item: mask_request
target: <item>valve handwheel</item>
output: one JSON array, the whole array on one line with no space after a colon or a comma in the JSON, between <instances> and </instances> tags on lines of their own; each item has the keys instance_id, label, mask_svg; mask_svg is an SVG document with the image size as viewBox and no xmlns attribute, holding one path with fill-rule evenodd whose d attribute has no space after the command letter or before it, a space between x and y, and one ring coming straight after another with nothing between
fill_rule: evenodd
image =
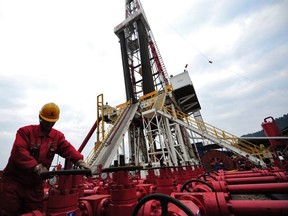
<instances>
[{"instance_id":1,"label":"valve handwheel","mask_svg":"<svg viewBox=\"0 0 288 216\"><path fill-rule=\"evenodd\" d=\"M202 176L206 182L207 181L206 177L212 178L213 180L217 181L217 179L213 176L210 175L210 172L204 172L204 173L198 176L197 179L201 180Z\"/></svg>"},{"instance_id":2,"label":"valve handwheel","mask_svg":"<svg viewBox=\"0 0 288 216\"><path fill-rule=\"evenodd\" d=\"M198 179L191 179L193 180L189 180L183 184L181 188L181 192L185 191L184 190L188 192L191 192L186 186L191 183L194 182L202 183L203 184L210 188L212 192L216 192L216 190L210 185L206 182Z\"/></svg>"},{"instance_id":3,"label":"valve handwheel","mask_svg":"<svg viewBox=\"0 0 288 216\"><path fill-rule=\"evenodd\" d=\"M43 179L47 179L52 178L55 176L68 175L83 175L90 176L92 175L91 170L85 169L73 169L69 170L65 170L53 171L49 171L41 173L40 175Z\"/></svg>"},{"instance_id":4,"label":"valve handwheel","mask_svg":"<svg viewBox=\"0 0 288 216\"><path fill-rule=\"evenodd\" d=\"M144 168L141 166L118 166L116 167L111 167L102 169L102 172L110 172L125 171L131 171L140 170Z\"/></svg>"},{"instance_id":5,"label":"valve handwheel","mask_svg":"<svg viewBox=\"0 0 288 216\"><path fill-rule=\"evenodd\" d=\"M190 209L185 205L178 200L165 194L160 194L154 193L156 194L151 194L147 195L140 200L136 205L133 210L131 216L137 216L138 213L141 207L147 202L151 200L156 200L160 201L162 210L162 216L166 216L169 215L168 212L168 203L172 203L178 207L182 210L188 215L186 216L194 216L194 215Z\"/></svg>"}]
</instances>

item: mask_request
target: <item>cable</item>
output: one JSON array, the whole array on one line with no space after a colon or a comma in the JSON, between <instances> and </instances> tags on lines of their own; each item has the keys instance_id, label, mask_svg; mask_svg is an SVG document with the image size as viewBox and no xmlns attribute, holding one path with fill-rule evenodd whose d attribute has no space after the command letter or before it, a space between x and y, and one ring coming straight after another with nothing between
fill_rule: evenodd
<instances>
[{"instance_id":1,"label":"cable","mask_svg":"<svg viewBox=\"0 0 288 216\"><path fill-rule=\"evenodd\" d=\"M253 80L250 78L225 67L216 62L216 63L213 61L199 49L193 44L188 40L187 39L184 35L173 26L170 24L166 24L172 29L187 42L206 60L209 62L207 63L213 64L227 71L232 72L232 73L241 77L247 80L252 83L254 83L260 87L264 89L269 90L269 91L282 96L283 98L288 99L288 96L283 94L280 92L274 90L270 88L269 88L258 81Z\"/></svg>"}]
</instances>

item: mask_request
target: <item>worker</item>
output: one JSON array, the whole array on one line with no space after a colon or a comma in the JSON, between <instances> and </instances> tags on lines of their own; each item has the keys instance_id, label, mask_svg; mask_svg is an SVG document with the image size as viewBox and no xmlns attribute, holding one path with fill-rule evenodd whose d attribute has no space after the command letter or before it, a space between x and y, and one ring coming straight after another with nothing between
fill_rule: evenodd
<instances>
[{"instance_id":1,"label":"worker","mask_svg":"<svg viewBox=\"0 0 288 216\"><path fill-rule=\"evenodd\" d=\"M54 103L46 103L41 109L39 113L39 124L26 126L22 127L18 129L8 162L3 171L3 175L0 181L0 216L11 216L23 214L37 210L43 212L44 210L43 204L44 190L43 185L44 181L41 177L41 173L48 171L53 160L55 154L57 154L64 158L69 159L73 163L81 168L90 169L90 168L83 160L83 155L74 148L71 143L66 140L63 133L53 128L54 125L59 118L60 110L58 106Z\"/></svg>"}]
</instances>

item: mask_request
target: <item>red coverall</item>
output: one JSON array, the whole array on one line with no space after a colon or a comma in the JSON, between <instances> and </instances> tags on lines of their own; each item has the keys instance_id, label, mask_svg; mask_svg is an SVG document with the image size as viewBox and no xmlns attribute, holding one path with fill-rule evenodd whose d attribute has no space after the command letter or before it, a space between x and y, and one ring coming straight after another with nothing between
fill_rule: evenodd
<instances>
[{"instance_id":1,"label":"red coverall","mask_svg":"<svg viewBox=\"0 0 288 216\"><path fill-rule=\"evenodd\" d=\"M48 136L44 137L41 132L40 125L30 125L21 128L17 131L16 136L8 163L4 170L2 178L0 181L0 216L11 216L38 210L43 211L43 198L44 194L43 185L43 181L34 171L35 166L41 163L44 166L49 170L55 154L56 153L65 158L69 158L74 163L84 158L65 138L64 134L57 130L52 128Z\"/></svg>"}]
</instances>

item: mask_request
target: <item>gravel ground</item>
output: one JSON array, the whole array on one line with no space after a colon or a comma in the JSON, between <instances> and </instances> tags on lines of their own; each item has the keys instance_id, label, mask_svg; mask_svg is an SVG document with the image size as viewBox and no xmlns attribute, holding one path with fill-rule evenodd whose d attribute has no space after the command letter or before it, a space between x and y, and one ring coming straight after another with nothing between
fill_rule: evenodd
<instances>
[{"instance_id":1,"label":"gravel ground","mask_svg":"<svg viewBox=\"0 0 288 216\"><path fill-rule=\"evenodd\" d=\"M271 200L271 198L270 198L264 194L233 194L232 196L231 194L231 199L234 200Z\"/></svg>"}]
</instances>

